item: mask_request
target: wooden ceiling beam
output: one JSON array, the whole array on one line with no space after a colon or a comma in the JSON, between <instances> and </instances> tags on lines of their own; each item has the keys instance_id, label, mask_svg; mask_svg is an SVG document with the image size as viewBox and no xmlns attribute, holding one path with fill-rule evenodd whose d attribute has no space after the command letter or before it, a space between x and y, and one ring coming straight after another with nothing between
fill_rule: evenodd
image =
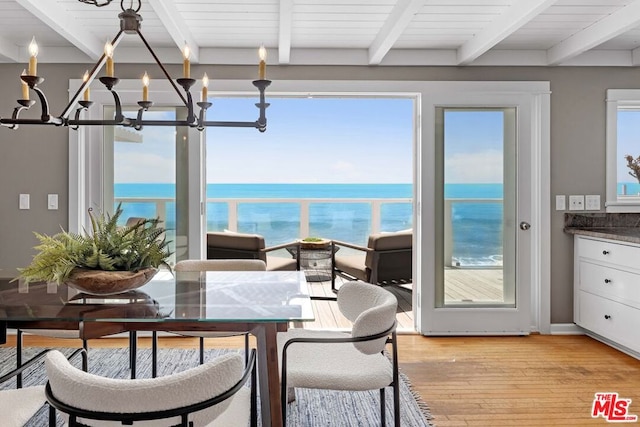
<instances>
[{"instance_id":1,"label":"wooden ceiling beam","mask_svg":"<svg viewBox=\"0 0 640 427\"><path fill-rule=\"evenodd\" d=\"M457 57L458 65L467 65L469 64L519 29L550 6L554 4L557 0L520 0L510 6L508 10L483 30L481 31L468 41L458 48Z\"/></svg>"},{"instance_id":2,"label":"wooden ceiling beam","mask_svg":"<svg viewBox=\"0 0 640 427\"><path fill-rule=\"evenodd\" d=\"M177 8L174 3L162 0L148 0L151 6L166 29L174 42L182 52L186 44L189 48L190 52L190 61L193 63L200 63L200 47L196 42L186 23L182 18Z\"/></svg>"},{"instance_id":3,"label":"wooden ceiling beam","mask_svg":"<svg viewBox=\"0 0 640 427\"><path fill-rule=\"evenodd\" d=\"M387 19L369 48L369 65L377 65L381 63L383 59L416 15L428 0L399 0L395 5Z\"/></svg>"},{"instance_id":4,"label":"wooden ceiling beam","mask_svg":"<svg viewBox=\"0 0 640 427\"><path fill-rule=\"evenodd\" d=\"M293 0L280 0L279 13L279 37L278 46L279 64L290 64L292 31L293 13Z\"/></svg>"},{"instance_id":5,"label":"wooden ceiling beam","mask_svg":"<svg viewBox=\"0 0 640 427\"><path fill-rule=\"evenodd\" d=\"M78 25L80 21L66 12L65 8L61 2L57 0L49 0L45 1L37 0L17 0L17 2L32 14L76 47L93 60L99 59L104 51L104 43L87 33L83 28Z\"/></svg>"}]
</instances>

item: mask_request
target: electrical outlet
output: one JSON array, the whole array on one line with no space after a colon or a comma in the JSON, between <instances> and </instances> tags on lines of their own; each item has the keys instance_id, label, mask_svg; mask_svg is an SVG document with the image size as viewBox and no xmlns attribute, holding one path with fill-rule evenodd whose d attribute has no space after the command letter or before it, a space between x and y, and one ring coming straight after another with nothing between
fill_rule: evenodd
<instances>
[{"instance_id":1,"label":"electrical outlet","mask_svg":"<svg viewBox=\"0 0 640 427\"><path fill-rule=\"evenodd\" d=\"M564 195L556 195L556 205L555 209L558 211L562 211L566 210L566 196Z\"/></svg>"},{"instance_id":2,"label":"electrical outlet","mask_svg":"<svg viewBox=\"0 0 640 427\"><path fill-rule=\"evenodd\" d=\"M588 210L600 210L600 195L587 195L585 198L585 209Z\"/></svg>"},{"instance_id":3,"label":"electrical outlet","mask_svg":"<svg viewBox=\"0 0 640 427\"><path fill-rule=\"evenodd\" d=\"M570 195L569 198L569 210L584 210L585 200L584 195Z\"/></svg>"}]
</instances>

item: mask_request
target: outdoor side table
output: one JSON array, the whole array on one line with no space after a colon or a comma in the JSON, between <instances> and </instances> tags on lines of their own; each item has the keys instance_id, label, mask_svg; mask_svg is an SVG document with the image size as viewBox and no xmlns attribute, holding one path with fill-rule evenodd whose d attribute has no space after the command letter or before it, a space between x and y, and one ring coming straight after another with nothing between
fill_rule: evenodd
<instances>
[{"instance_id":1,"label":"outdoor side table","mask_svg":"<svg viewBox=\"0 0 640 427\"><path fill-rule=\"evenodd\" d=\"M305 272L305 277L308 282L313 282L330 281L332 276L333 264L332 249L331 240L327 239L322 239L322 241L316 242L305 242L299 239L299 260L300 270ZM295 257L296 255L295 250L291 249L288 251Z\"/></svg>"}]
</instances>

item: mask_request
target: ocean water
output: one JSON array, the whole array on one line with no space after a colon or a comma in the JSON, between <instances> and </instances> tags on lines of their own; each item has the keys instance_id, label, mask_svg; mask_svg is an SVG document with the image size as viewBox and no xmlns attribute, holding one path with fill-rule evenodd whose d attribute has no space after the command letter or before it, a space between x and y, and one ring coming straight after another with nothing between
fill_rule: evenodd
<instances>
[{"instance_id":1,"label":"ocean water","mask_svg":"<svg viewBox=\"0 0 640 427\"><path fill-rule=\"evenodd\" d=\"M412 198L412 184L207 184L207 227L209 231L221 231L229 228L228 207L226 202L210 199L303 199ZM452 201L453 261L461 266L478 265L502 265L502 203L463 203ZM312 202L309 206L310 236L318 236L365 245L371 230L371 207L369 203L330 203ZM238 231L264 235L268 246L288 242L299 237L300 204L296 203L247 203L238 204ZM114 184L115 198L161 198L166 200L166 228L175 229L175 187L171 184ZM413 228L412 203L386 203L381 206L381 231L396 231ZM502 186L498 184L448 184L445 189L445 198L502 198ZM123 219L132 216L157 217L156 203L123 203Z\"/></svg>"},{"instance_id":2,"label":"ocean water","mask_svg":"<svg viewBox=\"0 0 640 427\"><path fill-rule=\"evenodd\" d=\"M628 182L624 182L626 183L618 183L617 186L617 194L620 195L640 195L640 183Z\"/></svg>"}]
</instances>

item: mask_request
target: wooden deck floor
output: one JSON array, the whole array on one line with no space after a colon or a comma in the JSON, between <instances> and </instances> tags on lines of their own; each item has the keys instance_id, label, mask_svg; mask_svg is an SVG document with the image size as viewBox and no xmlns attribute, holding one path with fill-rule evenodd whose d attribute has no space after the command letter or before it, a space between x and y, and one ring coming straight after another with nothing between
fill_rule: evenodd
<instances>
[{"instance_id":1,"label":"wooden deck floor","mask_svg":"<svg viewBox=\"0 0 640 427\"><path fill-rule=\"evenodd\" d=\"M495 269L453 269L445 271L445 302L450 303L463 301L466 302L491 302L502 301L503 293L502 269ZM351 324L339 311L335 302L321 301L314 301L314 311L317 319L313 322L306 322L295 326L311 329L341 329L350 328ZM395 294L399 303L397 316L398 324L398 330L402 332L410 332L415 331L413 314L411 285L406 285L401 289L391 286L386 288ZM309 282L311 294L318 296L333 296L329 282ZM342 278L337 278L337 288L342 282Z\"/></svg>"}]
</instances>

